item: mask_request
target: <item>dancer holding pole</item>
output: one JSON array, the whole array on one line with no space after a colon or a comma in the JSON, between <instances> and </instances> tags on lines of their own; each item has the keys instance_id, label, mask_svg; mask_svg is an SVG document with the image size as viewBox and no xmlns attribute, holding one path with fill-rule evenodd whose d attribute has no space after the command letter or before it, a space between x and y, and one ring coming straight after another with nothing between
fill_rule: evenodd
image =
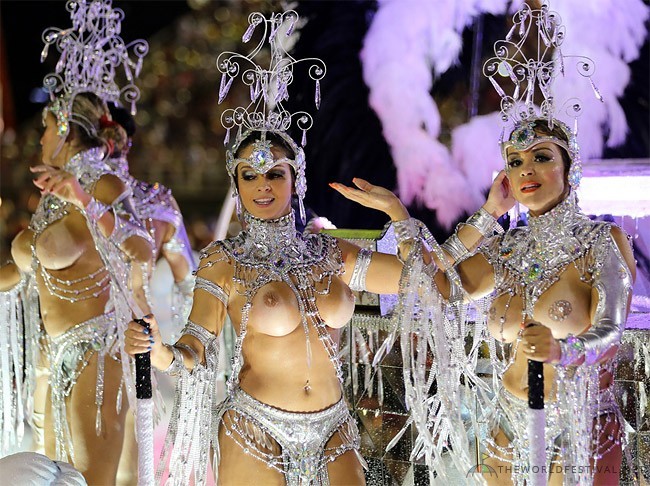
<instances>
[{"instance_id":1,"label":"dancer holding pole","mask_svg":"<svg viewBox=\"0 0 650 486\"><path fill-rule=\"evenodd\" d=\"M506 170L495 181L503 181L503 190L529 209L527 225L492 236L494 220L484 211L479 211L456 233L440 247L419 223L402 216L406 211L392 192L356 178L354 187L332 184L344 197L386 212L393 221L401 248L411 248L401 257L406 261L401 284L401 307L395 312L403 339L407 399L419 436L415 443L429 464L432 480L452 473L449 462L463 474L477 465L467 447L471 434L479 436L489 457L482 462L498 475L485 474L486 481L504 484L504 476L513 484L579 484L611 484L618 481L624 443L624 423L612 389L615 358L628 313L635 273L634 257L626 234L614 224L593 221L579 210L576 192L582 170L575 123L573 130L558 118L563 109L576 120L581 106L575 99L562 106L552 96L551 85L557 75L574 66L590 81L594 65L587 57L570 58L559 51L565 33L560 16L545 5L535 11L526 5L514 16L514 25L506 39L495 44L495 56L485 64L484 72L502 98L502 119L511 125L500 141ZM544 428L537 424L531 437L527 427L532 414L525 402L529 399L529 361L542 363L542 373L533 368L530 374L543 376ZM491 385L475 373L483 332L488 330L493 378ZM475 299L491 295L485 307L478 303L476 316L465 311L462 298ZM459 399L466 405L477 397L481 406L470 407L470 430L467 435ZM470 246L460 232L476 231L488 239L477 248ZM528 59L522 46L529 34L537 36L536 57ZM426 357L433 353L437 365L425 376ZM438 394L429 397L432 380L436 379ZM466 335L474 335L470 352L466 350ZM417 350L411 338L414 332L420 337ZM513 82L508 95L503 82ZM543 101L539 107L534 102L538 93ZM601 96L592 81L591 85L597 97ZM489 430L481 430L481 423L487 423ZM424 238L425 246L415 243Z\"/></svg>"}]
</instances>

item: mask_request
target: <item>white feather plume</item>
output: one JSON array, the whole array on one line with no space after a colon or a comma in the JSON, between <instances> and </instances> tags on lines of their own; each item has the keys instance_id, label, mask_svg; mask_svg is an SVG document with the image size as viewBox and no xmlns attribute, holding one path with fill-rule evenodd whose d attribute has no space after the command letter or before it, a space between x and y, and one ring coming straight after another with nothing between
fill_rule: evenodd
<instances>
[{"instance_id":1,"label":"white feather plume","mask_svg":"<svg viewBox=\"0 0 650 486\"><path fill-rule=\"evenodd\" d=\"M439 222L448 227L464 213L474 211L483 201L482 192L489 186L493 172L503 167L497 143L502 126L497 113L475 118L453 129L451 151L438 141L440 133L440 115L431 95L435 76L441 75L456 62L462 47L462 32L480 13L503 14L508 6L510 14L522 6L524 0L379 0L379 8L367 33L361 55L364 79L370 90L370 103L380 119L398 172L398 193L407 205L417 199L436 212ZM566 28L566 37L561 49L565 55L580 55L590 57L596 64L595 82L604 99L600 101L595 98L589 81L567 65L565 78L558 78L552 90L558 105L572 98L580 98L584 113L579 120L579 139L583 159L601 157L605 143L611 147L624 143L628 128L623 110L618 100L623 94L630 76L628 64L638 57L640 47L647 34L646 22L650 9L642 0L601 0L595 1L553 0L549 7L559 13ZM571 121L558 112L563 121Z\"/></svg>"}]
</instances>

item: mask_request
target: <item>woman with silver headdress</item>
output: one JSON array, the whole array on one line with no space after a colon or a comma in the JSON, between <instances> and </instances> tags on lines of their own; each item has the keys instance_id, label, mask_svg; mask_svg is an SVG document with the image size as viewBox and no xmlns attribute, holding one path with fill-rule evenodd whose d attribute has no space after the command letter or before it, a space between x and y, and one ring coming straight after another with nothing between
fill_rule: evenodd
<instances>
[{"instance_id":1,"label":"woman with silver headdress","mask_svg":"<svg viewBox=\"0 0 650 486\"><path fill-rule=\"evenodd\" d=\"M7 452L7 439L21 439L23 418L32 418L36 436L43 429L45 453L54 460L71 462L91 484L115 484L128 406L121 401L124 393L134 400L130 358L123 350L122 332L134 314L149 310L142 283L142 275L153 256L152 241L133 210L130 190L104 161L108 153L110 116L105 102L116 101L127 92L129 101L137 101L137 89L131 82L140 69L129 57L135 51L140 60L147 52L146 42L136 41L127 46L119 36L123 13L105 0L68 2L73 27L66 29L48 28L43 35L42 61L53 44L62 55L54 71L43 80L51 99L43 111L42 163L30 169L36 176L34 183L41 191L41 198L27 230L20 233L12 242L12 254L22 278L14 288L0 294L0 307L10 326L0 329L2 371L2 453ZM127 68L129 84L119 89L113 78L119 66ZM34 377L36 368L47 369L49 376Z\"/></svg>"},{"instance_id":2,"label":"woman with silver headdress","mask_svg":"<svg viewBox=\"0 0 650 486\"><path fill-rule=\"evenodd\" d=\"M233 238L213 242L201 252L189 319L180 339L173 346L163 344L155 317L145 317L149 330L132 321L126 333L126 350L133 355L149 351L152 366L178 377L175 404L159 470L161 475L169 461L169 484L206 484L210 451L214 453L212 466L220 484L364 484L359 433L342 395L342 372L337 346L340 328L348 322L354 309L354 297L348 286L359 248L320 234L304 236L296 230L292 196L298 197L301 216L306 188L304 150L286 133L292 116L281 108L296 60L287 56L279 36L290 36L298 16L291 11L266 17L252 13L245 41L261 23L265 33L259 46L249 57L227 52L228 60L217 62L224 75L219 95L222 101L239 69L232 66L245 61L251 90L251 106L225 112L225 126L239 125L238 135L227 152L227 168L244 230ZM219 348L218 344L227 316L236 331L232 369L223 403L217 403L215 387ZM258 67L252 59L269 37L271 68ZM398 275L402 264L389 258L385 263ZM377 291L396 291L396 287L385 287L375 274ZM322 77L325 70L321 60L316 67ZM311 118L304 112L298 113L301 120Z\"/></svg>"},{"instance_id":3,"label":"woman with silver headdress","mask_svg":"<svg viewBox=\"0 0 650 486\"><path fill-rule=\"evenodd\" d=\"M252 130L244 133L228 153L228 168L242 206L244 229L237 237L215 242L202 251L196 278L192 311L181 339L173 347L162 344L155 317L144 318L151 325L151 334L142 333L144 328L133 322L127 332L127 351L134 353L150 350L152 365L167 372L180 375L172 427L176 442L168 438L166 455L171 455L170 478L174 484L184 484L193 467L197 483L205 481L208 451L212 445L216 455L214 464L220 484L364 484L358 429L342 396L342 369L336 350L340 328L348 322L354 309L354 298L348 286L359 249L322 234L305 236L296 231L291 201L297 183L304 184L304 152L285 132ZM213 402L218 336L228 314L237 332L232 373L228 381L226 401L218 405ZM183 434L187 430L199 432L197 462L181 459ZM377 274L369 276L376 291L396 291L396 286L383 286ZM388 257L381 265L394 266L393 273L399 275L400 263ZM184 421L197 421L190 426Z\"/></svg>"},{"instance_id":4,"label":"woman with silver headdress","mask_svg":"<svg viewBox=\"0 0 650 486\"><path fill-rule=\"evenodd\" d=\"M410 219L396 222L398 237L409 251L401 284L402 305L398 312L404 355L419 365L429 352L434 354L437 364L425 381L417 366L405 371L407 397L432 477L445 478L452 474L451 462L457 471L483 473L486 481L502 484L506 476L513 484L618 484L624 442L624 422L613 393L613 370L629 307L636 265L626 234L614 224L593 221L579 210L576 193L582 170L577 138L577 117L582 109L577 99L569 99L567 112L576 118L576 128L571 129L554 115L559 110L550 85L574 57L579 74L590 79L594 69L590 58L563 55L559 47L566 34L559 15L544 5L534 10L526 4L514 15L512 28L504 40L495 43L495 56L485 63L484 73L502 98L502 120L515 123L500 144L505 164L507 199L512 197L529 209L528 225L501 231L480 211L440 246ZM360 181L358 189L336 186L344 196L393 215L402 204L391 192ZM484 334L488 334L492 384L481 378L477 365ZM472 458L467 445L472 436L482 437L488 459ZM467 224L487 238L478 248L467 245L460 232L468 232ZM530 410L535 399L531 392L541 376L542 414ZM408 346L413 332L431 341L422 351ZM537 47L529 60L523 46L530 34L537 36ZM473 303L475 313L468 312L463 302L490 296L486 301ZM436 378L438 396L427 398L430 384ZM531 372L530 362L543 363L543 373ZM543 101L538 109L534 102L537 89ZM421 234L426 242L424 248L415 243ZM468 335L473 335L473 345L466 349ZM603 100L592 80L591 85L598 99ZM429 402L419 409L418 401Z\"/></svg>"},{"instance_id":5,"label":"woman with silver headdress","mask_svg":"<svg viewBox=\"0 0 650 486\"><path fill-rule=\"evenodd\" d=\"M12 245L12 254L16 263L24 273L33 275L45 333L44 341L50 373L50 390L45 411L45 452L58 460L70 461L84 476L89 483L114 482L121 449L126 406L120 407L123 382L123 367L120 363L118 322L130 316L130 310L117 302L126 282L124 274L117 274L107 261L116 262L124 270L128 269L127 260L146 264L151 261L152 247L146 232L129 215L128 189L103 161L105 142L99 120L107 113L105 103L93 93L77 93L70 104L58 98L44 110L44 133L41 139L43 164L30 169L38 176L33 182L41 191L42 197L29 228L18 235ZM148 308L140 287L131 289L142 308ZM65 117L67 135L61 135L64 106L71 109ZM96 408L96 413L88 413L90 407Z\"/></svg>"},{"instance_id":6,"label":"woman with silver headdress","mask_svg":"<svg viewBox=\"0 0 650 486\"><path fill-rule=\"evenodd\" d=\"M556 119L551 129L546 119L536 119L518 127L503 145L509 191L516 200L529 208L529 226L514 228L486 241L473 253L454 235L441 247L454 265L463 288L472 299L492 294L487 314L487 329L497 344L493 348L504 360L494 357L497 377L493 434L487 436L489 458L482 462L497 472L512 471L513 483L520 484L527 476L528 452L527 424L528 360L543 362L545 388L547 471L560 473L549 476L560 483L566 465L581 478L590 476L589 466L600 465L595 479L612 482L611 475L620 473L623 422L612 389L614 359L625 323L635 270L631 248L622 229L609 223L593 222L579 210L575 193L569 181L573 161L569 155L570 129ZM402 205L392 193L363 181L357 181L357 189L336 185L340 193L367 206L394 212ZM432 278L444 299L455 298L454 281L438 270ZM401 234L402 241L416 240L416 231L412 227ZM440 270L450 265L434 257ZM409 224L407 218L394 224ZM588 421L579 415L581 411L587 415Z\"/></svg>"}]
</instances>

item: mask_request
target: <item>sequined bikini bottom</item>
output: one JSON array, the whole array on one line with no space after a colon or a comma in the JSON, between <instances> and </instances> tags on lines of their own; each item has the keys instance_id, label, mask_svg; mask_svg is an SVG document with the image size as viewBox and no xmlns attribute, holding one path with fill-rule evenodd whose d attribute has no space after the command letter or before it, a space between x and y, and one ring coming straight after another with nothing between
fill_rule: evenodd
<instances>
[{"instance_id":1,"label":"sequined bikini bottom","mask_svg":"<svg viewBox=\"0 0 650 486\"><path fill-rule=\"evenodd\" d=\"M74 457L71 434L66 411L66 399L70 394L78 378L95 353L99 353L97 364L97 381L95 393L95 402L97 406L96 429L98 436L101 430L101 406L103 402L104 378L104 357L109 356L114 357L117 353L117 324L113 313L103 314L74 326L58 336L48 338L50 367L51 371L50 379L53 420L56 445L56 460L69 461L74 461Z\"/></svg>"},{"instance_id":2,"label":"sequined bikini bottom","mask_svg":"<svg viewBox=\"0 0 650 486\"><path fill-rule=\"evenodd\" d=\"M221 411L225 433L249 454L265 463L270 467L284 474L287 486L329 486L327 464L348 451L353 450L365 468L366 464L358 451L360 444L358 429L343 399L325 410L314 412L292 412L284 411L258 401L239 388L225 402ZM339 434L341 444L327 449L326 444L335 433Z\"/></svg>"}]
</instances>

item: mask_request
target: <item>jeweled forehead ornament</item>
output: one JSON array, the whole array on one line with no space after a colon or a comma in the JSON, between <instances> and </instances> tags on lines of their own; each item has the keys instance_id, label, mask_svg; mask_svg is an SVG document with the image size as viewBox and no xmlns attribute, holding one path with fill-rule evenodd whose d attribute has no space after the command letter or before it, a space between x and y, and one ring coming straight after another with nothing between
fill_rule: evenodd
<instances>
[{"instance_id":1,"label":"jeweled forehead ornament","mask_svg":"<svg viewBox=\"0 0 650 486\"><path fill-rule=\"evenodd\" d=\"M64 30L56 27L50 27L43 32L42 39L45 45L41 53L41 63L47 58L50 46L54 45L61 54L54 71L45 76L43 84L50 96L51 102L44 113L44 118L49 110L56 118L59 136L64 137L69 133L70 123L79 124L91 133L97 129L88 120L73 113L72 108L75 96L83 92L92 92L105 102L117 102L122 99L131 105L131 113L135 116L135 104L140 95L139 89L134 85L134 80L140 73L143 57L148 53L148 43L143 40L136 40L126 45L120 34L124 13L121 9L113 8L110 0L69 0L66 4L66 9L70 12L72 27ZM127 83L121 88L116 83L115 76L121 66Z\"/></svg>"},{"instance_id":2,"label":"jeweled forehead ornament","mask_svg":"<svg viewBox=\"0 0 650 486\"><path fill-rule=\"evenodd\" d=\"M220 119L226 131L224 144L229 145L231 128L237 130L235 140L226 152L226 166L230 176L233 196L239 198L236 183L236 168L239 163L246 162L258 173L263 174L279 163L289 163L295 171L295 192L299 201L300 217L304 222L305 216L303 200L306 192L305 157L303 148L306 144L306 134L313 124L313 117L304 110L292 113L285 109L283 103L289 99L289 87L293 81L295 68L302 64L315 84L315 104L317 109L320 105L320 80L326 75L326 67L323 61L317 58L295 59L286 51L299 18L294 10L289 11L271 14L268 18L258 12L249 15L249 26L242 38L243 43L249 42L256 30L261 30L261 39L251 53L245 56L234 52L224 52L217 58L217 66L222 75L219 93L219 103L224 101L235 78L241 77L242 82L249 87L250 99L248 105L225 109ZM292 153L277 160L271 150L272 142L267 139L267 134L273 134L283 140ZM253 144L253 153L245 159L235 157L244 140L251 140ZM300 146L287 133L294 123L303 132ZM269 68L263 67L254 60L262 51L268 49Z\"/></svg>"},{"instance_id":3,"label":"jeweled forehead ornament","mask_svg":"<svg viewBox=\"0 0 650 486\"><path fill-rule=\"evenodd\" d=\"M507 139L501 142L502 155L505 162L506 171L510 170L507 161L508 149L512 148L518 151L527 151L542 143L551 142L566 150L571 161L568 178L571 187L578 188L582 175L582 166L577 138L568 126L559 120L554 119L551 128L555 127L562 131L566 140L553 135L539 134L534 130L538 122L546 122L543 131L547 132L548 120L544 118L539 118L515 124L515 128Z\"/></svg>"},{"instance_id":4,"label":"jeweled forehead ornament","mask_svg":"<svg viewBox=\"0 0 650 486\"><path fill-rule=\"evenodd\" d=\"M592 78L596 67L589 57L564 55L561 48L565 35L565 28L557 12L551 11L545 2L539 9L533 9L525 3L513 16L513 25L504 40L497 41L494 46L495 56L487 60L483 67L483 72L501 98L501 117L504 124L512 123L510 136L505 140L505 125L499 140L504 158L508 147L525 150L538 143L550 141L566 149L571 159L569 182L573 188L577 188L581 178L581 163L577 139L578 129L577 121L582 111L580 100L572 98L558 104L553 95L552 86L558 75L564 76L566 62L574 62L577 72L588 80L597 99L604 101ZM558 124L569 142L550 135L538 135L534 129L538 120L544 120L551 131ZM556 117L559 112L565 112L566 116L574 120L573 131ZM526 56L528 52L535 52L531 57ZM537 106L536 98L542 102Z\"/></svg>"}]
</instances>

